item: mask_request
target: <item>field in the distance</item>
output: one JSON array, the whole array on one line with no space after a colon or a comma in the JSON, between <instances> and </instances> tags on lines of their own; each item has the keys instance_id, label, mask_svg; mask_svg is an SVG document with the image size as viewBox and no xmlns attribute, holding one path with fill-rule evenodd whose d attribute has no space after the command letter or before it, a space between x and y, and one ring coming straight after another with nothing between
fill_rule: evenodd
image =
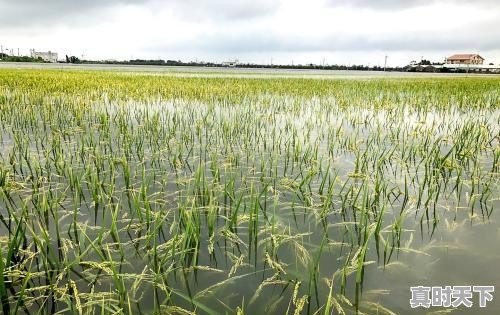
<instances>
[{"instance_id":1,"label":"field in the distance","mask_svg":"<svg viewBox=\"0 0 500 315\"><path fill-rule=\"evenodd\" d=\"M237 314L418 314L423 310L409 308L410 286L497 285L500 278L494 267L500 262L498 213L500 141L500 77L479 77L336 79L233 77L87 71L0 69L0 300L5 314ZM485 313L500 313L500 297L489 303ZM456 309L456 313L480 313L476 298L472 309Z\"/></svg>"}]
</instances>

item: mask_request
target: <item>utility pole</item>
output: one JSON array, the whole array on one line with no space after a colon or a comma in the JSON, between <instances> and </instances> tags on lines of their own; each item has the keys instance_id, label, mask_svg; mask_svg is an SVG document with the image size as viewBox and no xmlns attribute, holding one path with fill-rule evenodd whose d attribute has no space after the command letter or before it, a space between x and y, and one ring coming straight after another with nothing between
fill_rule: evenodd
<instances>
[{"instance_id":1,"label":"utility pole","mask_svg":"<svg viewBox=\"0 0 500 315\"><path fill-rule=\"evenodd\" d=\"M386 71L387 63L388 56L386 54L385 56L384 67L384 71Z\"/></svg>"}]
</instances>

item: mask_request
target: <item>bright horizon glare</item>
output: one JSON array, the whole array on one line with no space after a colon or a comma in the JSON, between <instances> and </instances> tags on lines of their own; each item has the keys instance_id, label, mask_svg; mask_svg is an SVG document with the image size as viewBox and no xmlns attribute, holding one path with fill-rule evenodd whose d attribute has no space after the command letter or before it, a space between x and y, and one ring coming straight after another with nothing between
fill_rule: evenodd
<instances>
[{"instance_id":1,"label":"bright horizon glare","mask_svg":"<svg viewBox=\"0 0 500 315\"><path fill-rule=\"evenodd\" d=\"M346 64L383 65L385 56L388 55L388 66L401 66L422 58L434 61L443 61L445 57L457 53L478 53L486 59L486 63L500 64L500 5L497 0L384 0L380 1L360 0L311 0L307 1L289 0L215 0L211 1L195 0L134 0L76 1L54 0L38 1L22 0L14 1L0 0L0 44L4 49L25 55L33 48L39 51L55 51L62 60L66 54L86 59L104 60L152 59L219 62L234 59L245 63L276 64Z\"/></svg>"}]
</instances>

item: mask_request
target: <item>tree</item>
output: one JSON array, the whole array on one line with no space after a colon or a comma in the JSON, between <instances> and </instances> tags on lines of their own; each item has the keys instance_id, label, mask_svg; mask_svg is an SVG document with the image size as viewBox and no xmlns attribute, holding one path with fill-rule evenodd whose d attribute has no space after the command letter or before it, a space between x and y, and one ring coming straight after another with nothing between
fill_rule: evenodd
<instances>
[{"instance_id":1,"label":"tree","mask_svg":"<svg viewBox=\"0 0 500 315\"><path fill-rule=\"evenodd\" d=\"M68 55L66 55L66 62L69 63L80 63L80 59L78 57L74 56L68 57Z\"/></svg>"}]
</instances>

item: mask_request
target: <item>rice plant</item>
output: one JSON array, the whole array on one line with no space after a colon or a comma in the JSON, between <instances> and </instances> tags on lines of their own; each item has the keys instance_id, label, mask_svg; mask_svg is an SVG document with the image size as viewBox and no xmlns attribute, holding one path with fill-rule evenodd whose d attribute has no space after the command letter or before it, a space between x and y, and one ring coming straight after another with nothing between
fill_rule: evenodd
<instances>
[{"instance_id":1,"label":"rice plant","mask_svg":"<svg viewBox=\"0 0 500 315\"><path fill-rule=\"evenodd\" d=\"M392 302L379 303L385 283L372 283L380 273L389 276L406 266L405 261L434 255L436 237L447 238L467 223L477 230L486 222L496 224L495 210L499 205L500 79L496 77L345 80L274 77L218 77L136 74L96 71L0 70L0 300L4 314L122 314L394 314Z\"/></svg>"}]
</instances>

